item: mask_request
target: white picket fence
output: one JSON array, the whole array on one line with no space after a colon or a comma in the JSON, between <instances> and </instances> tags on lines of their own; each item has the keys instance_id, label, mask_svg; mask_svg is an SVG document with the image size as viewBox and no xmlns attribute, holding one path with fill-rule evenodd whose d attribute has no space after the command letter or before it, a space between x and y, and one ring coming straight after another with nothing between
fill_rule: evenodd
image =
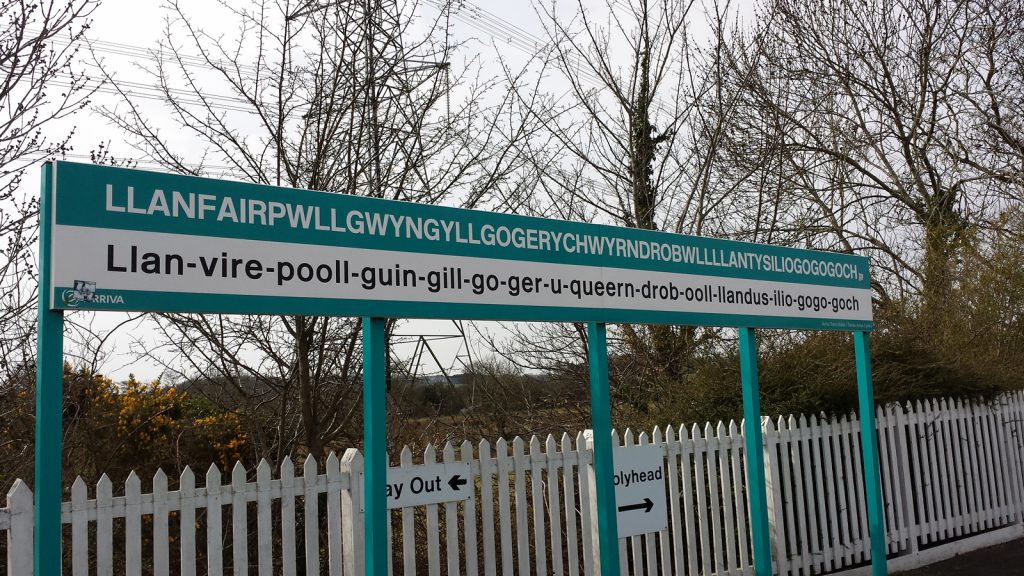
<instances>
[{"instance_id":1,"label":"white picket fence","mask_svg":"<svg viewBox=\"0 0 1024 576\"><path fill-rule=\"evenodd\" d=\"M91 499L84 481L77 479L63 507L65 562L69 574L211 574L308 574L357 575L362 573L362 456L350 449L340 459L332 454L321 471L313 458L306 459L298 477L290 460L282 461L275 478L270 463L260 462L252 479L239 463L225 484L217 467L211 466L201 488L188 468L181 474L173 491L164 472L157 472L147 493L133 472L117 497L109 478L101 478ZM479 574L594 574L597 555L591 452L583 435L515 440L444 446L440 461L467 461L472 468L474 493L469 501L393 510L389 526L393 573L471 576ZM877 418L890 564L906 568L994 542L1024 535L1024 393L1013 393L992 404L972 404L954 400L879 408ZM802 416L763 421L770 518L776 573L796 576L863 569L869 559L858 421L853 417L825 420ZM668 530L620 540L621 574L753 574L741 425L725 424L659 429L636 436L628 430L617 445L658 444L664 448L670 519ZM0 508L0 529L7 532L7 574L15 576L31 573L31 492L19 480L8 495L8 508ZM403 450L399 467L413 466L413 453ZM428 446L420 462L437 462L435 449Z\"/></svg>"}]
</instances>

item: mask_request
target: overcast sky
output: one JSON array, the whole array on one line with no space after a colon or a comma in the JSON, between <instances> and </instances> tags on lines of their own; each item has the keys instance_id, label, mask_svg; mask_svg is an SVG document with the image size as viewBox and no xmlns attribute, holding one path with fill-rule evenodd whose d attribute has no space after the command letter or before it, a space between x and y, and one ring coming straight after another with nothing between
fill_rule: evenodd
<instances>
[{"instance_id":1,"label":"overcast sky","mask_svg":"<svg viewBox=\"0 0 1024 576\"><path fill-rule=\"evenodd\" d=\"M141 96L138 100L148 115L171 128L167 112L160 102L152 98L151 79L139 70L140 66L153 64L144 56L163 37L167 19L174 16L163 2L155 0L103 0L93 15L89 37L97 54L115 74L123 90ZM485 64L496 62L495 53L499 49L507 61L515 65L525 61L529 44L543 35L540 22L529 0L508 0L501 2L477 0L462 3L463 9L452 20L452 32L455 38L466 42L463 58L478 52ZM138 158L138 152L126 143L118 130L97 114L89 112L77 115L72 121L50 133L51 139L56 138L60 129L68 130L74 125L73 150L67 159L77 161L88 161L88 153L102 143L109 143L115 157ZM160 376L161 369L146 362L134 363L128 349L130 341L137 339L152 343L154 336L144 323L135 322L121 327L106 347L110 355L101 366L102 371L118 380L127 378L130 372L146 380ZM197 15L191 23L212 35L232 32L235 25L208 0L179 0L185 12ZM402 331L407 334L456 335L450 321L412 321L405 324ZM458 365L456 356L466 354L461 340L455 338L434 343L442 364L447 368ZM77 312L71 320L87 324L102 332L124 321L123 314L103 313L93 318ZM169 131L171 141L184 151L191 150L198 155L199 149L184 132ZM102 91L92 99L95 106L115 106L119 97ZM702 29L701 2L696 3L691 21L698 36ZM435 0L422 0L419 9L431 18L438 13ZM593 2L593 15L607 15L605 1ZM38 182L28 177L24 186L26 194L36 193ZM437 367L428 360L423 370L436 373ZM412 345L397 349L399 355L412 353ZM740 3L745 13L750 13L750 0ZM139 168L157 169L153 163L140 163ZM619 10L627 10L626 0L618 0ZM195 53L185 45L184 53Z\"/></svg>"}]
</instances>

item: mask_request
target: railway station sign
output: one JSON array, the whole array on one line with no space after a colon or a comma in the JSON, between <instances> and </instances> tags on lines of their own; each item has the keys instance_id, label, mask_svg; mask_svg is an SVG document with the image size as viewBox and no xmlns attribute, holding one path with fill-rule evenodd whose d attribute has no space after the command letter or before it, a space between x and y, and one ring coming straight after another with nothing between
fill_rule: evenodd
<instances>
[{"instance_id":1,"label":"railway station sign","mask_svg":"<svg viewBox=\"0 0 1024 576\"><path fill-rule=\"evenodd\" d=\"M754 328L841 330L853 332L860 405L863 459L873 575L886 575L884 519L875 428L868 333L873 327L868 259L860 256L352 196L68 162L44 164L40 210L40 256L36 399L35 574L60 575L61 517L63 362L63 311L73 309L238 314L363 316L364 497L365 573L376 576L388 574L387 509L468 499L472 489L468 465L453 463L387 470L385 411L385 318L445 318L586 323L594 438L595 486L601 565L619 566L617 538L663 530L668 523L661 447L633 447L612 456L606 323L645 323L738 327L745 423L744 428L753 558L757 576L770 576L772 564L761 435Z\"/></svg>"},{"instance_id":2,"label":"railway station sign","mask_svg":"<svg viewBox=\"0 0 1024 576\"><path fill-rule=\"evenodd\" d=\"M223 313L324 314L418 318L476 318L535 321L628 322L845 330L872 329L868 259L847 254L787 248L652 231L494 213L76 163L55 162L51 186L52 288L47 296L51 309L77 309Z\"/></svg>"}]
</instances>

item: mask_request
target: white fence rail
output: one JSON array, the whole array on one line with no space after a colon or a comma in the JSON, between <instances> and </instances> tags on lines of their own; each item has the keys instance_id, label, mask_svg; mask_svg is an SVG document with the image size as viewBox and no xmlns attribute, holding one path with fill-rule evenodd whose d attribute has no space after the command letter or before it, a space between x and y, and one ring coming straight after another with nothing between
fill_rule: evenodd
<instances>
[{"instance_id":1,"label":"white fence rail","mask_svg":"<svg viewBox=\"0 0 1024 576\"><path fill-rule=\"evenodd\" d=\"M134 472L118 491L104 475L91 495L84 481L77 479L63 508L65 565L69 574L211 574L312 574L351 575L362 574L362 506L360 453L350 449L340 459L332 454L321 471L313 458L305 459L300 476L287 458L276 471L264 460L251 475L238 463L227 480L212 465L200 487L190 469L183 471L172 490L164 472L157 472L147 493ZM471 463L473 496L470 500L391 511L392 573L411 575L544 574L591 575L596 571L596 523L592 485L592 456L583 435L515 440L444 446L439 461ZM877 417L889 556L921 563L923 549L963 551L984 541L970 535L999 533L1005 538L1024 534L1024 395L1014 392L989 405L944 401L880 408ZM776 573L797 576L841 571L867 564L870 555L861 468L859 422L851 416L828 421L800 416L763 421L770 518ZM636 436L628 430L616 445L658 444L664 448L670 521L668 530L620 540L621 574L753 574L741 425L725 424L659 429ZM8 495L8 508L0 508L0 529L7 532L7 574L14 576L31 573L31 492L19 480ZM435 448L427 447L420 462L438 462ZM399 467L413 466L413 453L403 450Z\"/></svg>"}]
</instances>

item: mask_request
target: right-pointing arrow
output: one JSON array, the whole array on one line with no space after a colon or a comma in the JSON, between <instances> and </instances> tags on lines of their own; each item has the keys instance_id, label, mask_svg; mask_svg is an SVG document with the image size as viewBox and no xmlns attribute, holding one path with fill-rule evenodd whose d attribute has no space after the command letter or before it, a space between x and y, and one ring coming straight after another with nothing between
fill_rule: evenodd
<instances>
[{"instance_id":1,"label":"right-pointing arrow","mask_svg":"<svg viewBox=\"0 0 1024 576\"><path fill-rule=\"evenodd\" d=\"M618 512L624 512L636 510L642 510L646 513L648 513L652 510L654 505L653 501L645 497L643 502L641 503L626 505L618 507Z\"/></svg>"}]
</instances>

